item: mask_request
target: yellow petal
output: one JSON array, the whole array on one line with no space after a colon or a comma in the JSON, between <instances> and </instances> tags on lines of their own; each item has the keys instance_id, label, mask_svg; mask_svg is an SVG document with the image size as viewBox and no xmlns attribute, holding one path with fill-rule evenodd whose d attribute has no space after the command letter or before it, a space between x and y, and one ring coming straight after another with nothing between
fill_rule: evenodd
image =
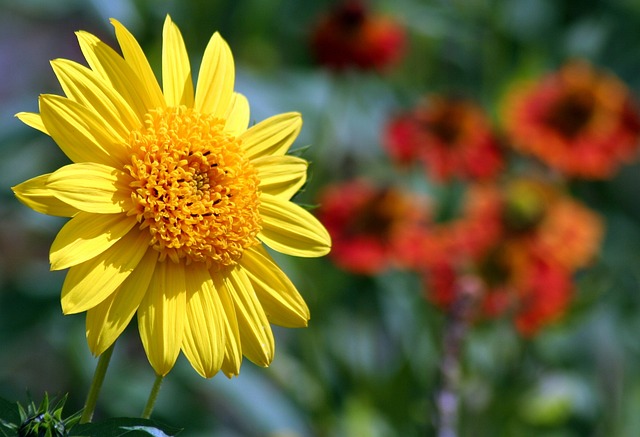
<instances>
[{"instance_id":1,"label":"yellow petal","mask_svg":"<svg viewBox=\"0 0 640 437\"><path fill-rule=\"evenodd\" d=\"M245 251L240 261L240 265L244 268L248 277L252 283L257 296L270 322L274 324L286 327L306 327L310 316L309 310L304 300L288 277L277 265L262 246L259 246Z\"/></svg>"},{"instance_id":2,"label":"yellow petal","mask_svg":"<svg viewBox=\"0 0 640 437\"><path fill-rule=\"evenodd\" d=\"M45 127L40 114L38 113L25 112L21 112L14 115L25 124L46 134L49 135Z\"/></svg>"},{"instance_id":3,"label":"yellow petal","mask_svg":"<svg viewBox=\"0 0 640 437\"><path fill-rule=\"evenodd\" d=\"M195 100L195 109L201 113L210 114L216 117L223 117L227 112L231 102L235 78L235 72L233 56L229 47L220 35L216 31L210 40L205 50L198 75Z\"/></svg>"},{"instance_id":4,"label":"yellow petal","mask_svg":"<svg viewBox=\"0 0 640 437\"><path fill-rule=\"evenodd\" d=\"M61 301L63 311L66 315L82 312L94 307L103 301L117 289L136 267L145 253L149 248L150 237L148 233L134 229L100 255L83 263L70 268L63 285Z\"/></svg>"},{"instance_id":5,"label":"yellow petal","mask_svg":"<svg viewBox=\"0 0 640 437\"><path fill-rule=\"evenodd\" d=\"M140 79L145 89L145 93L150 100L149 104L151 108L162 108L166 106L160 87L146 56L137 41L133 36L121 23L114 19L110 19L111 22L115 29L117 39L126 62L137 75Z\"/></svg>"},{"instance_id":6,"label":"yellow petal","mask_svg":"<svg viewBox=\"0 0 640 437\"><path fill-rule=\"evenodd\" d=\"M46 187L57 199L82 211L101 214L120 213L131 209L131 190L128 186L132 178L125 173L106 165L87 162L66 165L57 170L48 177Z\"/></svg>"},{"instance_id":7,"label":"yellow petal","mask_svg":"<svg viewBox=\"0 0 640 437\"><path fill-rule=\"evenodd\" d=\"M93 71L75 62L64 59L50 61L54 71L67 97L98 114L103 121L102 125L121 143L127 143L131 130L138 129L141 125L140 121L131 108L119 94L107 83Z\"/></svg>"},{"instance_id":8,"label":"yellow petal","mask_svg":"<svg viewBox=\"0 0 640 437\"><path fill-rule=\"evenodd\" d=\"M119 167L128 157L128 146L112 134L105 126L105 121L98 115L88 108L64 97L52 95L41 95L40 100L40 111L43 122L47 131L66 155L74 162L95 162Z\"/></svg>"},{"instance_id":9,"label":"yellow petal","mask_svg":"<svg viewBox=\"0 0 640 437\"><path fill-rule=\"evenodd\" d=\"M154 250L147 250L144 256L136 267L117 290L96 306L87 310L86 321L86 335L90 350L97 357L113 344L130 322L138 308L148 288L157 260L158 252Z\"/></svg>"},{"instance_id":10,"label":"yellow petal","mask_svg":"<svg viewBox=\"0 0 640 437\"><path fill-rule=\"evenodd\" d=\"M211 271L214 287L218 294L224 313L225 339L225 346L224 357L221 369L228 378L239 375L242 358L242 349L239 330L234 303L222 277L227 274L226 271Z\"/></svg>"},{"instance_id":11,"label":"yellow petal","mask_svg":"<svg viewBox=\"0 0 640 437\"><path fill-rule=\"evenodd\" d=\"M128 217L118 214L95 214L80 212L66 223L59 232L51 246L50 253L51 270L58 270L65 269L84 262L101 254L127 234L137 222L134 217Z\"/></svg>"},{"instance_id":12,"label":"yellow petal","mask_svg":"<svg viewBox=\"0 0 640 437\"><path fill-rule=\"evenodd\" d=\"M247 130L250 117L250 110L249 103L246 97L239 93L234 93L230 103L228 112L224 116L225 121L226 119L225 130L231 134L231 135L238 136Z\"/></svg>"},{"instance_id":13,"label":"yellow petal","mask_svg":"<svg viewBox=\"0 0 640 437\"><path fill-rule=\"evenodd\" d=\"M76 33L83 54L92 70L105 80L120 94L133 110L142 123L145 115L150 109L156 108L154 99L147 92L142 80L122 57L92 34L82 31Z\"/></svg>"},{"instance_id":14,"label":"yellow petal","mask_svg":"<svg viewBox=\"0 0 640 437\"><path fill-rule=\"evenodd\" d=\"M45 174L40 176L30 179L16 186L12 187L13 192L20 201L27 206L40 213L56 216L71 217L78 213L78 209L61 201L56 198L51 190L45 187L50 174Z\"/></svg>"},{"instance_id":15,"label":"yellow petal","mask_svg":"<svg viewBox=\"0 0 640 437\"><path fill-rule=\"evenodd\" d=\"M185 330L182 342L182 350L194 369L202 376L206 378L212 377L220 370L224 358L225 344L225 314L210 274L203 263L193 263L186 267L186 307Z\"/></svg>"},{"instance_id":16,"label":"yellow petal","mask_svg":"<svg viewBox=\"0 0 640 437\"><path fill-rule=\"evenodd\" d=\"M252 285L244 270L240 266L230 270L224 280L235 307L243 354L251 361L257 365L267 367L273 359L275 347L272 331L265 313L257 298Z\"/></svg>"},{"instance_id":17,"label":"yellow petal","mask_svg":"<svg viewBox=\"0 0 640 437\"><path fill-rule=\"evenodd\" d=\"M330 251L331 241L329 234L322 224L310 213L301 207L291 202L263 193L260 198L260 213L263 220L263 228L257 237L274 250L289 255L303 257L314 257L326 255Z\"/></svg>"},{"instance_id":18,"label":"yellow petal","mask_svg":"<svg viewBox=\"0 0 640 437\"><path fill-rule=\"evenodd\" d=\"M163 88L165 99L168 106L173 107L184 105L189 108L192 108L194 103L193 84L191 74L191 68L186 48L181 34L177 26L172 21L168 14L163 29L162 68Z\"/></svg>"},{"instance_id":19,"label":"yellow petal","mask_svg":"<svg viewBox=\"0 0 640 437\"><path fill-rule=\"evenodd\" d=\"M296 194L306 181L308 162L303 159L298 157L285 155L286 156L265 156L252 161L253 166L258 170L258 177L260 181L260 190L264 193L288 200Z\"/></svg>"},{"instance_id":20,"label":"yellow petal","mask_svg":"<svg viewBox=\"0 0 640 437\"><path fill-rule=\"evenodd\" d=\"M180 352L184 330L186 306L186 282L184 266L168 260L163 262L158 262L149 285L148 290L141 303L138 310L138 325L141 339L148 358L151 365L158 375L165 376L172 368Z\"/></svg>"},{"instance_id":21,"label":"yellow petal","mask_svg":"<svg viewBox=\"0 0 640 437\"><path fill-rule=\"evenodd\" d=\"M249 159L253 159L261 156L276 155L284 155L298 135L301 129L302 123L302 119L300 114L295 112L290 112L271 117L253 126L239 137L242 141L245 150Z\"/></svg>"}]
</instances>

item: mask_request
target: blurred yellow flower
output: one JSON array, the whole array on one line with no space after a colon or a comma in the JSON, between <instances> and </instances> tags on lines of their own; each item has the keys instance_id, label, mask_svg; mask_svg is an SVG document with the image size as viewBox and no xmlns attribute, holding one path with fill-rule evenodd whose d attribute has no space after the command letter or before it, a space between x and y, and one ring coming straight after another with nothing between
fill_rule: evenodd
<instances>
[{"instance_id":1,"label":"blurred yellow flower","mask_svg":"<svg viewBox=\"0 0 640 437\"><path fill-rule=\"evenodd\" d=\"M285 154L301 129L302 121L298 112L276 115L249 128L249 101L234 90L234 60L227 44L216 32L206 47L194 91L188 55L179 29L167 15L163 31L162 90L138 42L123 25L112 19L122 56L88 32L76 33L89 68L62 58L51 62L66 96L41 95L38 113L16 114L25 123L51 136L73 163L12 188L19 200L40 213L70 217L50 247L51 270L69 269L62 290L62 309L65 314L86 312L86 333L90 350L98 356L114 342L137 312L140 335L149 361L158 375L167 375L182 350L194 368L203 377L211 377L221 369L228 376L238 374L243 355L258 365L268 366L274 355L274 341L269 322L288 327L306 326L310 311L292 283L274 262L262 244L285 254L304 257L322 256L330 250L330 237L318 220L290 199L306 181L307 161Z\"/></svg>"}]
</instances>

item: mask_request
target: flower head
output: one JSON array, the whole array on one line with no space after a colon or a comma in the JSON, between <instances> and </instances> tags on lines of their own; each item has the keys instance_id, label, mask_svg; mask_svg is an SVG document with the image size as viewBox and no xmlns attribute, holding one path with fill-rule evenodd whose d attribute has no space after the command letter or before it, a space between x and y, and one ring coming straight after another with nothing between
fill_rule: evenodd
<instances>
[{"instance_id":1,"label":"flower head","mask_svg":"<svg viewBox=\"0 0 640 437\"><path fill-rule=\"evenodd\" d=\"M571 62L557 72L545 77L537 83L516 89L508 96L504 109L505 125L514 147L521 152L533 155L548 165L571 177L602 179L613 175L621 163L629 161L636 156L640 137L640 115L628 89L620 80L611 74L597 70L585 62Z\"/></svg>"},{"instance_id":2,"label":"flower head","mask_svg":"<svg viewBox=\"0 0 640 437\"><path fill-rule=\"evenodd\" d=\"M384 139L385 146L392 159L403 166L416 161L421 162L425 167L427 174L436 180L445 181L456 177L471 180L486 180L494 177L503 166L503 159L497 138L493 131L489 121L481 109L473 103L463 100L433 95L428 101L423 102L409 112L395 117L387 126Z\"/></svg>"},{"instance_id":3,"label":"flower head","mask_svg":"<svg viewBox=\"0 0 640 437\"><path fill-rule=\"evenodd\" d=\"M346 0L339 4L328 14L322 17L318 22L313 32L311 44L318 62L334 70L343 70L349 68L357 68L365 70L382 70L398 62L404 51L406 37L403 27L396 21L388 17L378 15L369 11L362 0Z\"/></svg>"},{"instance_id":4,"label":"flower head","mask_svg":"<svg viewBox=\"0 0 640 437\"><path fill-rule=\"evenodd\" d=\"M406 238L426 220L426 205L419 199L396 188L379 186L362 179L328 186L321 195L319 215L332 237L333 245L331 256L338 266L351 272L363 274L373 274L384 270L391 266L399 264L415 246Z\"/></svg>"},{"instance_id":5,"label":"flower head","mask_svg":"<svg viewBox=\"0 0 640 437\"><path fill-rule=\"evenodd\" d=\"M262 245L289 255L308 257L325 255L330 249L330 236L316 218L290 200L306 180L307 161L285 154L301 130L301 116L295 112L278 115L249 127L249 101L234 90L234 61L226 42L215 32L206 48L194 90L189 59L179 30L167 15L163 31L162 90L139 44L124 26L112 19L122 56L91 34L78 32L80 46L90 68L62 58L51 62L66 96L41 95L39 113L18 113L20 120L50 136L73 162L53 172L32 179L13 188L17 198L38 212L72 218L62 228L51 247L50 258L52 270L69 269L62 290L62 309L65 314L86 312L86 332L90 350L98 356L114 342L137 313L140 336L149 361L159 375L170 372L181 350L198 373L209 378L221 369L229 376L238 374L243 355L258 365L267 366L273 358L274 344L270 323L293 327L307 326L308 308L293 284L274 262Z\"/></svg>"},{"instance_id":6,"label":"flower head","mask_svg":"<svg viewBox=\"0 0 640 437\"><path fill-rule=\"evenodd\" d=\"M456 301L457 285L461 277L472 272L481 282L484 290L481 305L481 316L490 317L512 314L517 328L523 335L530 336L538 332L540 328L561 316L566 310L571 300L573 289L572 276L577 269L585 267L596 255L601 242L603 231L601 220L595 213L549 184L533 179L517 179L504 186L476 186L468 191L462 216L450 222L438 224L421 239L413 239L422 249L412 267L420 269L421 263L429 297L436 305L447 308Z\"/></svg>"}]
</instances>

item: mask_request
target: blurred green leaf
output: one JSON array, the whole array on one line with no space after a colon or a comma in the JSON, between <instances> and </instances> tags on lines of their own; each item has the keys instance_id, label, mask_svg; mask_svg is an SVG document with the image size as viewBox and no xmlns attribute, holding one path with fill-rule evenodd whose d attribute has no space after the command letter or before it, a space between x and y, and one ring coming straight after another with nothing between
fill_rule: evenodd
<instances>
[{"instance_id":1,"label":"blurred green leaf","mask_svg":"<svg viewBox=\"0 0 640 437\"><path fill-rule=\"evenodd\" d=\"M0 398L0 431L1 435L7 437L15 435L15 428L10 425L19 425L20 421L20 415L18 405L16 402L11 402L3 398Z\"/></svg>"}]
</instances>

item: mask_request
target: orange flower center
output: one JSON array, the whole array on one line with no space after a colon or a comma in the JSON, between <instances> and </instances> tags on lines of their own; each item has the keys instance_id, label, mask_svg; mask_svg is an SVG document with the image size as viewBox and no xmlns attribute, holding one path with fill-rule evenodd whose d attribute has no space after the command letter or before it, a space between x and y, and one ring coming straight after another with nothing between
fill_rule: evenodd
<instances>
[{"instance_id":1,"label":"orange flower center","mask_svg":"<svg viewBox=\"0 0 640 437\"><path fill-rule=\"evenodd\" d=\"M247 248L258 243L256 236L261 228L261 219L258 210L260 202L259 181L256 170L245 156L239 139L225 132L223 120L182 107L154 110L147 114L144 127L131 133L129 141L132 149L131 164L126 166L134 180L131 184L134 206L128 215L135 215L142 229L148 229L151 235L151 246L160 252L160 261L168 258L175 262L205 262L209 268L226 266L235 264Z\"/></svg>"}]
</instances>

